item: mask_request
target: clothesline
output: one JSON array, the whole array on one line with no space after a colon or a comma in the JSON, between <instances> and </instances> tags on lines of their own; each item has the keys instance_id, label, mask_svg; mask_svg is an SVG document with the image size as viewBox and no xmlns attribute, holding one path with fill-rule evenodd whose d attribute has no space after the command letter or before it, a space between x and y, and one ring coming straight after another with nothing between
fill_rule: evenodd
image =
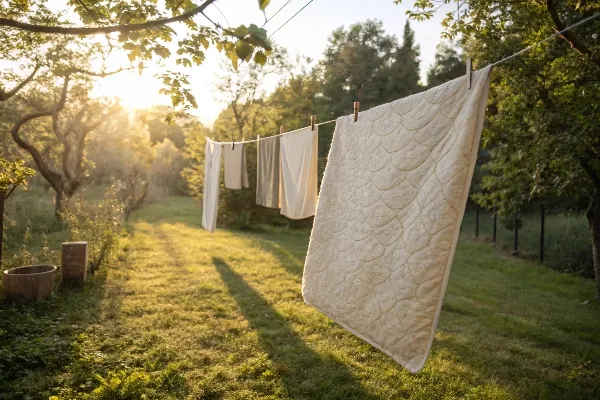
<instances>
[{"instance_id":1,"label":"clothesline","mask_svg":"<svg viewBox=\"0 0 600 400\"><path fill-rule=\"evenodd\" d=\"M542 40L535 43L519 51L496 62L490 64L483 68L492 67L498 65L522 54L541 44L546 42L576 27L584 24L600 16L600 12L583 19L575 23L560 31L558 31ZM305 127L294 130L267 137L247 140L239 141L234 141L232 142L238 144L253 143L268 138L286 135L292 133L305 129ZM335 122L336 118L332 120L316 124L315 126L323 125ZM213 143L222 144L233 143L231 142L219 142L213 141ZM207 139L212 141L211 137L206 137ZM305 6L305 7L312 2L310 1Z\"/></svg>"},{"instance_id":2,"label":"clothesline","mask_svg":"<svg viewBox=\"0 0 600 400\"><path fill-rule=\"evenodd\" d=\"M258 139L254 139L238 141L233 141L233 143L238 144L254 143L260 140L269 139L275 137L282 136L296 132L304 129L307 127L303 127L291 131L278 134ZM316 123L315 126L318 126L332 123L336 121L336 119L335 119L320 123ZM209 137L205 137L208 139L212 141L213 143L218 144L228 144L232 143L232 141L220 142L214 141Z\"/></svg>"}]
</instances>

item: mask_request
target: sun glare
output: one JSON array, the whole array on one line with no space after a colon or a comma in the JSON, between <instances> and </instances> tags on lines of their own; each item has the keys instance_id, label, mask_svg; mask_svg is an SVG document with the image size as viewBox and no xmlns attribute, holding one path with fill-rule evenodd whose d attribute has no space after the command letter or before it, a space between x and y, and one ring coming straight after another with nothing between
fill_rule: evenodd
<instances>
[{"instance_id":1,"label":"sun glare","mask_svg":"<svg viewBox=\"0 0 600 400\"><path fill-rule=\"evenodd\" d=\"M98 80L92 93L93 97L118 97L122 105L130 109L138 109L147 108L153 105L164 104L168 104L169 99L159 94L160 84L151 76L140 76L137 74L129 72L124 72L119 74Z\"/></svg>"}]
</instances>

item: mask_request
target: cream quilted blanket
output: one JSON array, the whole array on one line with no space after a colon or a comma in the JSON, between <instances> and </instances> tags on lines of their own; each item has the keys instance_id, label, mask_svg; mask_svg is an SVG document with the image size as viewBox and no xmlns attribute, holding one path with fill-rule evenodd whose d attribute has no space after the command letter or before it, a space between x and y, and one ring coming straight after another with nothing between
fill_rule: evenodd
<instances>
[{"instance_id":1,"label":"cream quilted blanket","mask_svg":"<svg viewBox=\"0 0 600 400\"><path fill-rule=\"evenodd\" d=\"M472 73L472 88L466 90L466 77L459 78L425 92L376 107L360 114L356 123L352 116L340 117L337 122L322 185L304 271L303 290L304 299L351 332L378 348L413 373L422 369L430 351L447 283L477 154L487 99L490 67Z\"/></svg>"}]
</instances>

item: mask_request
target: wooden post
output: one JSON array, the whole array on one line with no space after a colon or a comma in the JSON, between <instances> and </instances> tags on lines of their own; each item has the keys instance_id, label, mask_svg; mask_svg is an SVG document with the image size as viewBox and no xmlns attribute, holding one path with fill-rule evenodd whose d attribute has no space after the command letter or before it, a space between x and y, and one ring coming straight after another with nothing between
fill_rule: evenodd
<instances>
[{"instance_id":1,"label":"wooden post","mask_svg":"<svg viewBox=\"0 0 600 400\"><path fill-rule=\"evenodd\" d=\"M0 267L2 266L3 254L3 238L4 218L5 198L6 192L5 190L0 190Z\"/></svg>"},{"instance_id":2,"label":"wooden post","mask_svg":"<svg viewBox=\"0 0 600 400\"><path fill-rule=\"evenodd\" d=\"M541 218L540 245L540 256L539 254L540 263L544 263L544 251L545 221L545 208L543 204L541 204Z\"/></svg>"},{"instance_id":3,"label":"wooden post","mask_svg":"<svg viewBox=\"0 0 600 400\"><path fill-rule=\"evenodd\" d=\"M515 226L514 227L514 249L512 254L513 256L517 256L519 255L518 248L518 237L519 231L518 224L518 220L517 216L515 216L514 221Z\"/></svg>"},{"instance_id":4,"label":"wooden post","mask_svg":"<svg viewBox=\"0 0 600 400\"><path fill-rule=\"evenodd\" d=\"M476 219L475 223L476 227L475 232L475 237L478 238L479 236L479 213L480 209L478 205L476 205Z\"/></svg>"},{"instance_id":5,"label":"wooden post","mask_svg":"<svg viewBox=\"0 0 600 400\"><path fill-rule=\"evenodd\" d=\"M88 244L84 241L80 241L78 242L66 242L62 244L62 260L61 275L63 283L70 284L82 284L85 282L86 278L88 262Z\"/></svg>"},{"instance_id":6,"label":"wooden post","mask_svg":"<svg viewBox=\"0 0 600 400\"><path fill-rule=\"evenodd\" d=\"M494 212L493 227L493 242L496 242L497 236L497 214L498 213Z\"/></svg>"}]
</instances>

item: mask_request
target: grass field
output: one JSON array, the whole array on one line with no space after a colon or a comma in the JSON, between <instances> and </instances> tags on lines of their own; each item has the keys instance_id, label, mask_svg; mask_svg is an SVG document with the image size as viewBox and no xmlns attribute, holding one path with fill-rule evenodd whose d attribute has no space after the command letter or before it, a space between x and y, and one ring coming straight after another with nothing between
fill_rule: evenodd
<instances>
[{"instance_id":1,"label":"grass field","mask_svg":"<svg viewBox=\"0 0 600 400\"><path fill-rule=\"evenodd\" d=\"M212 236L200 228L200 204L186 198L174 198L167 202L146 207L134 215L121 264L100 271L83 289L62 289L50 301L26 308L3 306L0 310L0 399L84 398L97 399L249 399L600 399L600 306L593 298L593 282L497 254L486 244L462 240L458 248L432 353L423 372L411 376L385 355L356 338L303 302L300 289L309 232L283 230L254 233L219 230Z\"/></svg>"}]
</instances>

